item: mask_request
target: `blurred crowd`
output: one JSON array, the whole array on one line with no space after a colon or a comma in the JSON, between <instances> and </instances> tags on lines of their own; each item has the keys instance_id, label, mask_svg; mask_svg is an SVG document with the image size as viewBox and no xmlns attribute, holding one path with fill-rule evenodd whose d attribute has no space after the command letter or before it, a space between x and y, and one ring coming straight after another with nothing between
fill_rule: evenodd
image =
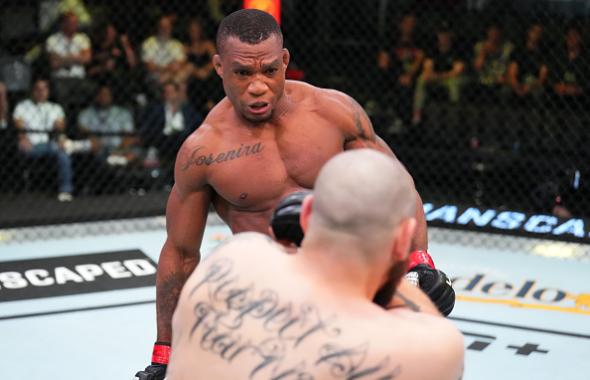
<instances>
[{"instance_id":1,"label":"blurred crowd","mask_svg":"<svg viewBox=\"0 0 590 380\"><path fill-rule=\"evenodd\" d=\"M418 125L422 122L425 103L432 97L456 104L469 102L502 103L512 106L541 107L547 106L579 109L587 105L590 70L589 57L583 43L582 32L577 23L565 24L555 47L547 38L544 24L539 20L534 20L528 25L524 34L514 41L509 40L504 33L502 23L495 21L489 22L483 35L478 38L473 46L465 47L464 41L472 36L462 35L459 26L443 21L436 27L432 36L417 33L419 23L416 14L410 12L402 16L394 36L381 45L376 62L379 78L380 90L370 106L394 112L405 125Z\"/></svg>"},{"instance_id":2,"label":"blurred crowd","mask_svg":"<svg viewBox=\"0 0 590 380\"><path fill-rule=\"evenodd\" d=\"M184 139L201 123L203 116L223 97L223 89L213 67L212 58L216 51L214 42L205 31L202 19L190 17L182 18L173 13L162 13L157 18L151 34L134 46L127 34L119 32L115 24L107 20L95 28L82 30L77 12L67 11L59 16L55 30L38 46L30 75L30 87L9 97L6 84L0 82L0 129L5 133L4 146L14 142L13 161L22 166L25 173L55 171L59 201L71 201L75 193L98 194L112 190L117 186L105 186L124 173L140 172L155 180L160 188L172 185L172 174L175 155ZM15 81L13 77L1 78L6 82ZM5 164L10 160L3 155Z\"/></svg>"},{"instance_id":3,"label":"blurred crowd","mask_svg":"<svg viewBox=\"0 0 590 380\"><path fill-rule=\"evenodd\" d=\"M106 1L103 14L90 12L80 0L58 0L59 17L32 40L18 40L24 49L12 49L13 60L0 66L0 173L17 185L0 184L0 191L11 187L56 191L59 201L71 201L75 195L93 195L153 186L166 189L172 185L175 154L183 140L196 129L211 108L223 97L223 88L210 60L216 52L214 37L217 23L228 13L241 7L242 1L216 0L175 1L138 7L128 0L114 5ZM409 12L390 0L394 15L383 16L382 29L374 28L368 15L355 14L358 18L334 17L330 28L313 16L320 11L326 17L333 9L310 0L284 1L283 26L286 44L294 58L287 77L342 89L359 100L365 107L379 133L392 136L409 130L420 131L438 116L429 114L430 103L463 108L470 105L526 110L567 109L571 114L584 113L588 102L589 59L584 42L583 23L554 21L549 27L540 17L521 17L528 25L518 25L496 16L478 20L480 1L456 13L448 12L463 2L448 0L441 11L428 1L416 0ZM564 191L543 190L552 210ZM467 138L474 147L482 145L477 134L454 140L455 146ZM567 169L576 174L577 187L586 170L571 164ZM557 188L561 185L534 179L541 189ZM345 79L330 80L345 68ZM354 13L352 1L342 12ZM357 83L348 88L344 82ZM423 181L416 171L417 182Z\"/></svg>"}]
</instances>

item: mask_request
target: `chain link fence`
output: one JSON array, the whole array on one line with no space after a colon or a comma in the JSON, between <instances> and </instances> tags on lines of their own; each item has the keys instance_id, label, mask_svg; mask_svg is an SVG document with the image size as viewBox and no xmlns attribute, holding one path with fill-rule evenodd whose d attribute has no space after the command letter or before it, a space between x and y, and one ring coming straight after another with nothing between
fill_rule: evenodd
<instances>
[{"instance_id":1,"label":"chain link fence","mask_svg":"<svg viewBox=\"0 0 590 380\"><path fill-rule=\"evenodd\" d=\"M426 204L427 215L431 224L527 233L586 242L585 218L590 214L588 148L590 57L586 48L590 1L513 0L372 0L282 0L281 26L292 58L287 77L348 92L364 106L377 131L409 169ZM202 0L147 1L65 0L21 1L5 0L0 18L0 164L0 228L162 215L173 180L172 167L179 146L223 95L223 88L211 65L216 27L223 16L242 7L242 1Z\"/></svg>"}]
</instances>

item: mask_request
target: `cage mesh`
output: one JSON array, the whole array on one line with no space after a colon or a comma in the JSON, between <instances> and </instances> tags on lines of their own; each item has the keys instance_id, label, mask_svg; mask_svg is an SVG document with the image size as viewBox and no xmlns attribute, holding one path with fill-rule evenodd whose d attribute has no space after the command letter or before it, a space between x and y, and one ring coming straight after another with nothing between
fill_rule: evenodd
<instances>
[{"instance_id":1,"label":"cage mesh","mask_svg":"<svg viewBox=\"0 0 590 380\"><path fill-rule=\"evenodd\" d=\"M378 134L388 143L413 176L424 201L437 207L444 205L521 213L526 216L539 215L555 217L533 227L542 232L572 218L583 221L590 211L588 192L589 57L586 45L590 1L499 0L381 1L325 0L283 0L281 26L292 57L288 77L350 93L366 110ZM172 168L179 145L196 128L212 106L223 97L223 88L211 65L216 27L223 16L243 6L241 1L204 0L138 1L75 0L7 1L3 3L0 39L0 172L0 228L6 228L163 215L173 180ZM572 227L566 232L579 238ZM434 225L444 219L432 217Z\"/></svg>"}]
</instances>

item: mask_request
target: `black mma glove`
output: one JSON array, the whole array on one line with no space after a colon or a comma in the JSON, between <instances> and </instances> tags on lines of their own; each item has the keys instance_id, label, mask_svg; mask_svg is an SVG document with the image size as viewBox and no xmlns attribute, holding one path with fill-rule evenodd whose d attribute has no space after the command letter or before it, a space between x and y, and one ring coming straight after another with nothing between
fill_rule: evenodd
<instances>
[{"instance_id":1,"label":"black mma glove","mask_svg":"<svg viewBox=\"0 0 590 380\"><path fill-rule=\"evenodd\" d=\"M412 283L420 287L421 290L425 292L443 315L448 316L454 308L455 300L455 293L450 280L445 273L435 268L433 260L426 251L415 251L410 254L409 259L408 272L405 278Z\"/></svg>"},{"instance_id":2,"label":"black mma glove","mask_svg":"<svg viewBox=\"0 0 590 380\"><path fill-rule=\"evenodd\" d=\"M135 374L134 380L164 380L169 359L170 353L170 344L166 342L155 342L152 357L152 364L146 367L145 370L140 371Z\"/></svg>"},{"instance_id":3,"label":"black mma glove","mask_svg":"<svg viewBox=\"0 0 590 380\"><path fill-rule=\"evenodd\" d=\"M293 243L300 247L304 234L299 221L301 211L301 207L304 199L307 195L311 194L311 191L297 191L282 199L276 207L271 218L270 224L276 240Z\"/></svg>"}]
</instances>

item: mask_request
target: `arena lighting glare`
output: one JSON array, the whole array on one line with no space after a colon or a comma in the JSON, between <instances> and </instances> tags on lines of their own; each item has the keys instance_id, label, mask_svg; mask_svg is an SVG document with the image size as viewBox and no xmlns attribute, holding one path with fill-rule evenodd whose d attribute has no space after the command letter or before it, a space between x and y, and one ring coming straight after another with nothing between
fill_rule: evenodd
<instances>
[{"instance_id":1,"label":"arena lighting glare","mask_svg":"<svg viewBox=\"0 0 590 380\"><path fill-rule=\"evenodd\" d=\"M244 0L244 9L258 9L266 12L272 15L280 26L281 4L281 0Z\"/></svg>"}]
</instances>

